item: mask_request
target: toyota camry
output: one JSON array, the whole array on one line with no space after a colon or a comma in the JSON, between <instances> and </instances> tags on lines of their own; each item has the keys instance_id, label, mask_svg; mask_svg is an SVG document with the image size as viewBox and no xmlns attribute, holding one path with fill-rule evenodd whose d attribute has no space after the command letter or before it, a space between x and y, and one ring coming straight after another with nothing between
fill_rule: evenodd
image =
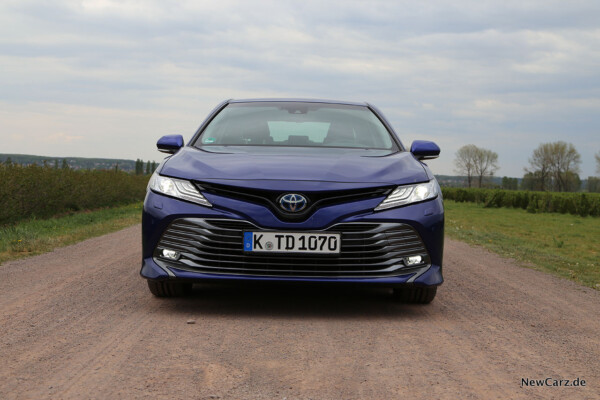
<instances>
[{"instance_id":1,"label":"toyota camry","mask_svg":"<svg viewBox=\"0 0 600 400\"><path fill-rule=\"evenodd\" d=\"M147 279L149 290L157 297L180 296L190 292L193 283L219 280L321 282L334 284L351 283L389 287L398 300L410 303L430 303L434 298L441 282L444 235L444 210L439 186L425 162L438 156L441 150L434 142L414 141L408 149L380 111L371 104L323 100L257 99L224 101L212 111L186 145L181 135L166 135L157 142L158 150L168 154L151 177L144 204L142 224L143 244L142 277Z\"/></svg>"}]
</instances>

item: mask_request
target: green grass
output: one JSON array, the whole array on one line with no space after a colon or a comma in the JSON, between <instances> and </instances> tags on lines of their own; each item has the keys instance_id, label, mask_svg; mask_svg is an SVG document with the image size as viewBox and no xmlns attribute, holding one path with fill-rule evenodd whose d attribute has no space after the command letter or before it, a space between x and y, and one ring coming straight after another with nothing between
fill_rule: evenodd
<instances>
[{"instance_id":1,"label":"green grass","mask_svg":"<svg viewBox=\"0 0 600 400\"><path fill-rule=\"evenodd\" d=\"M55 248L72 244L93 237L116 231L140 222L141 218L142 202L129 205L104 209L74 213L64 216L41 220L33 219L19 222L13 225L0 227L0 264L6 261L51 251Z\"/></svg>"},{"instance_id":2,"label":"green grass","mask_svg":"<svg viewBox=\"0 0 600 400\"><path fill-rule=\"evenodd\" d=\"M600 289L600 222L599 218L557 214L532 214L520 209L488 208L472 203L459 203L446 200L446 234L452 238L482 246L500 255L513 258L523 265L546 271L596 289Z\"/></svg>"}]
</instances>

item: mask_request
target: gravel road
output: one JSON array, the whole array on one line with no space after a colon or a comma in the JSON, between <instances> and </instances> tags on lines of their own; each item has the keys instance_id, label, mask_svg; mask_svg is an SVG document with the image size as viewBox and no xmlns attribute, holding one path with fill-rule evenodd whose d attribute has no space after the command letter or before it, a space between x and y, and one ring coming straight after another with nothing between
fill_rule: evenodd
<instances>
[{"instance_id":1,"label":"gravel road","mask_svg":"<svg viewBox=\"0 0 600 400\"><path fill-rule=\"evenodd\" d=\"M140 263L140 225L39 256L0 265L0 399L150 399L389 399L404 398L493 399L600 398L600 292L529 269L463 243L447 240L445 256L445 282L431 306L394 304L387 289L290 286L203 285L195 287L193 297L182 299L155 299L138 274ZM521 387L522 379L584 379L586 387Z\"/></svg>"}]
</instances>

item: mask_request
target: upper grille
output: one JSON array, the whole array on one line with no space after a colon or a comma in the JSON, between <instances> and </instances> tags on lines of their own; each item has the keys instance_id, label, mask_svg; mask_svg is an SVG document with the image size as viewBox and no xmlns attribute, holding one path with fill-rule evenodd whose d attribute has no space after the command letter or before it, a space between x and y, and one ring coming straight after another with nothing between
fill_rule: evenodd
<instances>
[{"instance_id":1,"label":"upper grille","mask_svg":"<svg viewBox=\"0 0 600 400\"><path fill-rule=\"evenodd\" d=\"M207 273L253 275L285 276L344 277L390 276L408 273L416 267L405 267L404 262L405 257L420 255L424 258L424 264L430 263L428 254L419 235L410 225L397 223L339 223L322 232L341 232L341 254L330 255L271 253L248 253L243 251L243 231L260 231L261 229L246 221L219 219L184 218L173 221L163 234L158 244L154 255L157 261L176 268ZM182 255L178 261L170 261L160 256L161 252L165 248L179 251ZM415 268L422 268L422 263Z\"/></svg>"},{"instance_id":2,"label":"upper grille","mask_svg":"<svg viewBox=\"0 0 600 400\"><path fill-rule=\"evenodd\" d=\"M277 190L271 190L248 188L204 182L196 182L201 191L217 195L254 203L264 205L274 212L281 220L288 221L301 221L306 219L319 207L386 196L390 193L393 187L376 187L344 190L326 191L302 191L298 192L307 198L308 202L307 206L302 212L290 213L285 211L279 206L278 201L281 196L289 192Z\"/></svg>"}]
</instances>

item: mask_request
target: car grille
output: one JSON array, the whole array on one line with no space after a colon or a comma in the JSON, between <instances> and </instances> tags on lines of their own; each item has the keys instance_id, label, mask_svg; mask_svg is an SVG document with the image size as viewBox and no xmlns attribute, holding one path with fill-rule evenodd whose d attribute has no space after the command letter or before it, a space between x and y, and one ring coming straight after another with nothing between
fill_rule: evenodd
<instances>
[{"instance_id":1,"label":"car grille","mask_svg":"<svg viewBox=\"0 0 600 400\"><path fill-rule=\"evenodd\" d=\"M331 277L357 277L394 276L408 273L430 263L429 256L419 235L410 225L397 223L341 223L335 225L321 232L341 232L341 254L330 255L271 253L267 255L258 253L248 253L243 251L243 231L260 231L261 229L246 221L221 219L184 218L173 221L162 235L154 254L156 261L163 265L184 270L206 273L268 276ZM416 267L405 267L404 257L421 255L425 261ZM163 248L180 251L180 259L176 261L169 260L161 256Z\"/></svg>"},{"instance_id":2,"label":"car grille","mask_svg":"<svg viewBox=\"0 0 600 400\"><path fill-rule=\"evenodd\" d=\"M290 192L249 188L204 182L195 182L201 192L205 192L221 196L262 205L268 208L277 215L278 218L284 221L292 221L296 222L306 220L316 209L332 205L376 198L387 196L394 188L389 186L342 190L326 191L299 191L308 201L306 209L300 212L290 213L285 211L280 207L278 202L282 195Z\"/></svg>"}]
</instances>

